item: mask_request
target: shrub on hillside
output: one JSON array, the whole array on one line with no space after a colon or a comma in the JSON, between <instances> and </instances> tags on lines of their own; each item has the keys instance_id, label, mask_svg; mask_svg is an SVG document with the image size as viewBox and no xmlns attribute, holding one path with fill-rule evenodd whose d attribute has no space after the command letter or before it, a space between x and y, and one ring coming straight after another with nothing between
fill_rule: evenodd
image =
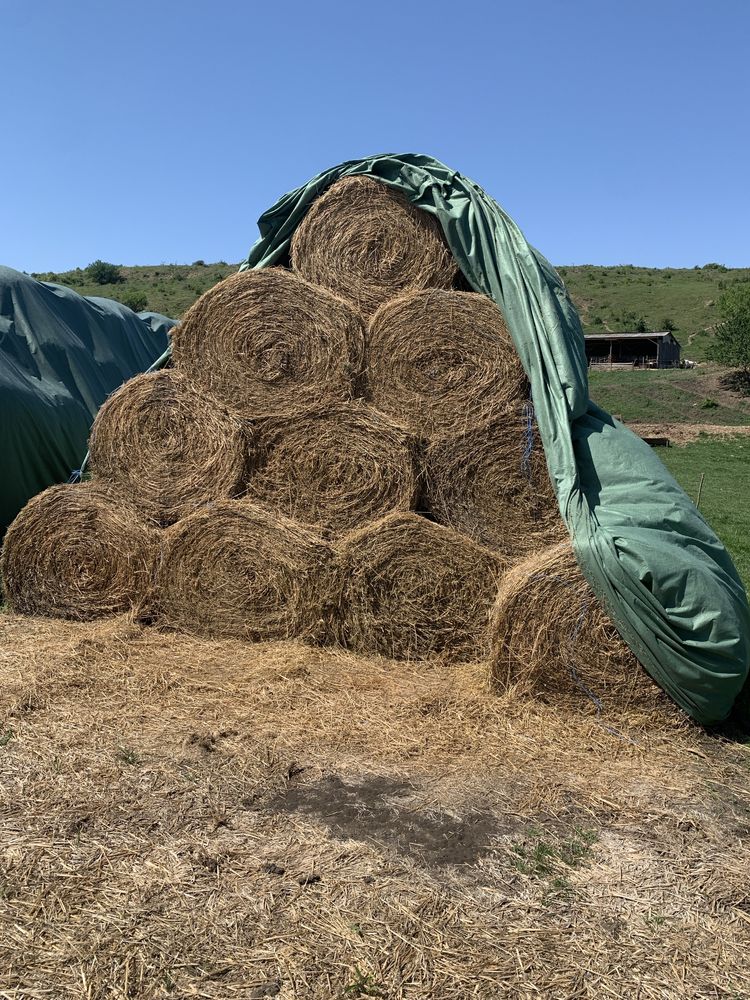
<instances>
[{"instance_id":1,"label":"shrub on hillside","mask_svg":"<svg viewBox=\"0 0 750 1000\"><path fill-rule=\"evenodd\" d=\"M121 283L125 280L117 266L99 259L86 266L86 274L90 281L100 285Z\"/></svg>"}]
</instances>

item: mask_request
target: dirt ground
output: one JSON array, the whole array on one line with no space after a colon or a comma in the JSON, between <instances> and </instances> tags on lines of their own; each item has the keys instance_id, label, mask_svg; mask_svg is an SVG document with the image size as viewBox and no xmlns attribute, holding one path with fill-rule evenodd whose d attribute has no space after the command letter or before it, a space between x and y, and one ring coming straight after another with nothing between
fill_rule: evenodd
<instances>
[{"instance_id":1,"label":"dirt ground","mask_svg":"<svg viewBox=\"0 0 750 1000\"><path fill-rule=\"evenodd\" d=\"M640 437L668 437L672 445L685 445L695 440L701 435L728 437L743 435L750 435L750 426L732 425L696 424L673 422L650 423L634 422L628 422L627 427Z\"/></svg>"},{"instance_id":2,"label":"dirt ground","mask_svg":"<svg viewBox=\"0 0 750 1000\"><path fill-rule=\"evenodd\" d=\"M488 693L485 664L399 663L286 644L199 641L140 627L125 617L93 625L0 616L0 998L414 998L750 998L750 749L701 731L662 699L648 712L622 711L611 695L600 716L586 697L566 708Z\"/></svg>"}]
</instances>

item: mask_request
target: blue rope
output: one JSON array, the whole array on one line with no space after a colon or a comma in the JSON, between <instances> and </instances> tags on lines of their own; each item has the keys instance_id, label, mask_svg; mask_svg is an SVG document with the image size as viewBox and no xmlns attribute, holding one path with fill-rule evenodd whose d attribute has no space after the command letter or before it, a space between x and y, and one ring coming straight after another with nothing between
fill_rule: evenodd
<instances>
[{"instance_id":1,"label":"blue rope","mask_svg":"<svg viewBox=\"0 0 750 1000\"><path fill-rule=\"evenodd\" d=\"M525 420L524 439L524 449L521 462L521 468L523 473L530 482L531 480L531 456L533 451L534 439L534 409L531 401L527 401L524 405L524 416Z\"/></svg>"}]
</instances>

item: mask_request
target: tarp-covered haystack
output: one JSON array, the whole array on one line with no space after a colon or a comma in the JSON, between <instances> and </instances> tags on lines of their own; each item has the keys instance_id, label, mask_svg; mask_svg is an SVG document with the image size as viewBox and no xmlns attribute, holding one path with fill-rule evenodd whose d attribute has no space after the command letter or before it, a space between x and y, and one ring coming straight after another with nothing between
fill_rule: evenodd
<instances>
[{"instance_id":1,"label":"tarp-covered haystack","mask_svg":"<svg viewBox=\"0 0 750 1000\"><path fill-rule=\"evenodd\" d=\"M122 382L147 369L167 348L172 319L152 313L137 314L118 302L98 297L86 298L61 285L43 282L7 267L0 267L0 454L2 458L2 481L0 485L0 536L27 501L45 487L66 481L83 456L91 425L101 404Z\"/></svg>"},{"instance_id":2,"label":"tarp-covered haystack","mask_svg":"<svg viewBox=\"0 0 750 1000\"><path fill-rule=\"evenodd\" d=\"M240 272L204 294L174 331L170 368L127 383L99 412L91 440L93 483L44 493L13 527L2 555L6 597L17 610L87 619L109 610L104 588L118 580L114 601L128 600L143 620L197 634L248 639L297 639L401 659L439 657L444 662L488 657L494 687L544 698L571 695L597 705L597 685L615 699L649 699L657 689L642 668L698 720L710 723L726 716L747 672L747 600L725 550L654 456L586 399L581 330L559 279L479 188L426 157L381 157L336 167L280 201L261 221L261 239ZM67 545L51 527L72 508L76 513L75 545ZM123 504L123 525L92 503ZM43 566L56 568L54 588L39 573ZM70 558L45 554L49 545L69 549ZM99 573L96 559L125 564ZM694 610L698 584L709 606ZM70 504L86 488L92 501ZM150 566L148 586L142 586L142 566Z\"/></svg>"}]
</instances>

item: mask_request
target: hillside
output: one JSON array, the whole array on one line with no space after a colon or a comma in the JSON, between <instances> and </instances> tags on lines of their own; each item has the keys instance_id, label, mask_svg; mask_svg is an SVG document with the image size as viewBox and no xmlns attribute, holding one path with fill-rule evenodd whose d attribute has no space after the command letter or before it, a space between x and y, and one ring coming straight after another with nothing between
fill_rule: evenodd
<instances>
[{"instance_id":1,"label":"hillside","mask_svg":"<svg viewBox=\"0 0 750 1000\"><path fill-rule=\"evenodd\" d=\"M736 282L750 282L750 269L729 269L717 264L709 264L701 268L685 269L656 269L631 267L561 266L559 270L581 315L585 330L592 332L635 330L639 328L658 331L672 326L683 347L683 357L703 361L717 317L716 305L723 291ZM35 274L38 278L71 286L84 295L100 295L178 318L200 294L237 269L237 265L223 262L211 264L197 261L190 265L166 264L120 268L123 282L101 286L89 282L83 269L59 273L51 272Z\"/></svg>"},{"instance_id":2,"label":"hillside","mask_svg":"<svg viewBox=\"0 0 750 1000\"><path fill-rule=\"evenodd\" d=\"M558 269L579 311L586 332L653 330L671 329L682 345L682 357L694 360L704 360L711 337L711 331L717 322L717 303L723 292L736 282L750 282L750 269L729 269L717 264L710 264L692 269L656 269L627 266L609 267L582 266L576 267L563 266Z\"/></svg>"}]
</instances>

